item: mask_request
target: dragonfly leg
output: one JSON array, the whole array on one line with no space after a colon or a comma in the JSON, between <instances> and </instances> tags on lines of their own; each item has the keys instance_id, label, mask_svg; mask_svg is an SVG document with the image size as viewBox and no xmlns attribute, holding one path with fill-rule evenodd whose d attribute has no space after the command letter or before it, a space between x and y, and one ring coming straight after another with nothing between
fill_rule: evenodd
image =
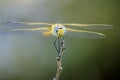
<instances>
[{"instance_id":1,"label":"dragonfly leg","mask_svg":"<svg viewBox=\"0 0 120 80\"><path fill-rule=\"evenodd\" d=\"M65 42L63 37L61 37L61 45L63 50L66 49Z\"/></svg>"},{"instance_id":2,"label":"dragonfly leg","mask_svg":"<svg viewBox=\"0 0 120 80\"><path fill-rule=\"evenodd\" d=\"M61 41L60 37L57 37L57 44L58 48L57 46L58 54L57 60L58 58L58 60L62 57L60 56L61 54Z\"/></svg>"},{"instance_id":3,"label":"dragonfly leg","mask_svg":"<svg viewBox=\"0 0 120 80\"><path fill-rule=\"evenodd\" d=\"M55 41L54 40L54 45L58 55L56 59L59 60L62 58L63 52L66 48L64 38L62 37L57 37Z\"/></svg>"},{"instance_id":4,"label":"dragonfly leg","mask_svg":"<svg viewBox=\"0 0 120 80\"><path fill-rule=\"evenodd\" d=\"M55 50L56 48L57 53L59 53L58 47L57 46L57 42L58 38L56 38L54 42Z\"/></svg>"},{"instance_id":5,"label":"dragonfly leg","mask_svg":"<svg viewBox=\"0 0 120 80\"><path fill-rule=\"evenodd\" d=\"M61 58L62 58L63 52L66 48L64 39L62 38L64 37L59 37L59 42L58 40L59 45L58 43L59 47L59 52L58 57Z\"/></svg>"}]
</instances>

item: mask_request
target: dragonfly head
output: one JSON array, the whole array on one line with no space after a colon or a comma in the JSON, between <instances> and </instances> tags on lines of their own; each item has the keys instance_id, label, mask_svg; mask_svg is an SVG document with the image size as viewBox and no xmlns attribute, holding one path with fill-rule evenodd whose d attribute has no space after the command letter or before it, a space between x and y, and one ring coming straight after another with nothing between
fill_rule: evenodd
<instances>
[{"instance_id":1,"label":"dragonfly head","mask_svg":"<svg viewBox=\"0 0 120 80\"><path fill-rule=\"evenodd\" d=\"M52 31L53 35L58 36L63 36L66 31L65 25L64 27L62 24L54 24L52 27L53 30Z\"/></svg>"}]
</instances>

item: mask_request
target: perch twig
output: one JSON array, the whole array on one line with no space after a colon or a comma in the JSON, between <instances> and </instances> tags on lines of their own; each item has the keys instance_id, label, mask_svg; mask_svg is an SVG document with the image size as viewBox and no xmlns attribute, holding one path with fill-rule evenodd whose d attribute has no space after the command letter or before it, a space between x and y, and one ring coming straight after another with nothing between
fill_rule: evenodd
<instances>
[{"instance_id":1,"label":"perch twig","mask_svg":"<svg viewBox=\"0 0 120 80\"><path fill-rule=\"evenodd\" d=\"M62 65L62 59L64 51L66 47L65 46L65 42L63 38L64 37L57 37L54 43L54 45L57 51L58 55L56 58L57 64L57 70L55 78L52 79L55 80L59 80L62 70L63 70Z\"/></svg>"}]
</instances>

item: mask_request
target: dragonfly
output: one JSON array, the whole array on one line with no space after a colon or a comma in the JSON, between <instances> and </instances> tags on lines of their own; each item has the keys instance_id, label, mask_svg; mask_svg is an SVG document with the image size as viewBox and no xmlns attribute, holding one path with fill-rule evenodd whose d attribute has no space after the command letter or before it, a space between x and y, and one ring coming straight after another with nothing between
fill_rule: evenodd
<instances>
[{"instance_id":1,"label":"dragonfly","mask_svg":"<svg viewBox=\"0 0 120 80\"><path fill-rule=\"evenodd\" d=\"M56 36L56 40L54 41L54 45L58 53L60 53L60 44L63 45L64 45L64 41L63 36L66 35L74 37L83 38L90 38L95 39L99 38L103 38L106 36L102 33L96 32L86 30L82 30L79 28L88 29L110 29L114 26L106 24L86 24L70 23L50 23L34 22L22 22L12 21L8 21L1 24L9 25L13 25L12 26L16 25L17 26L23 26L28 25L26 26L32 25L30 26L41 25L37 28L33 28L21 29L11 29L8 31L44 31L43 34L45 36L51 35ZM58 42L58 44L59 48L56 47L56 43ZM45 26L47 27L44 27Z\"/></svg>"},{"instance_id":2,"label":"dragonfly","mask_svg":"<svg viewBox=\"0 0 120 80\"><path fill-rule=\"evenodd\" d=\"M96 38L94 39L99 38L103 38L106 36L102 33L96 32L84 30L75 29L75 27L79 28L90 29L110 29L114 27L112 25L102 24L85 24L69 23L62 23L64 24L60 23L53 23L55 24L51 23L47 23L33 22L22 22L12 21L8 21L1 24L7 25L11 25L14 26L14 25L18 26L33 25L31 26L40 25L45 25L43 26L39 26L38 28L34 28L20 29L9 29L9 31L44 31L46 32L43 32L44 37L45 36L52 35L59 37L63 37L65 35L76 37L91 38ZM47 29L49 31L46 31ZM45 26L47 27L44 27Z\"/></svg>"},{"instance_id":3,"label":"dragonfly","mask_svg":"<svg viewBox=\"0 0 120 80\"><path fill-rule=\"evenodd\" d=\"M56 49L57 53L58 54L56 58L57 62L57 69L56 78L55 76L54 80L58 80L61 73L62 69L61 63L64 50L66 49L65 42L63 36L67 35L69 36L81 38L90 38L95 39L99 38L103 38L106 36L102 33L96 32L84 30L79 29L81 28L86 29L110 29L114 26L110 25L104 24L85 24L69 23L50 23L34 22L20 22L12 21L8 21L3 23L1 23L5 25L18 26L27 26L25 25L30 26L28 25L33 26L37 25L40 26L36 28L34 27L35 28L17 29L10 29L7 31L43 31L43 35L46 36L52 35L57 37L56 38L54 42L54 45ZM44 27L45 26L47 27Z\"/></svg>"}]
</instances>

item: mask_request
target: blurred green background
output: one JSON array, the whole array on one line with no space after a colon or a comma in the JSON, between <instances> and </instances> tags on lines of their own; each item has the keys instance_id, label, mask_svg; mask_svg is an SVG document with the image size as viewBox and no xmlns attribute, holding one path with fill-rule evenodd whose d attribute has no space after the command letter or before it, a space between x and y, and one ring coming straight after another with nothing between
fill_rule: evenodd
<instances>
[{"instance_id":1,"label":"blurred green background","mask_svg":"<svg viewBox=\"0 0 120 80\"><path fill-rule=\"evenodd\" d=\"M66 36L64 37L66 42L67 49L65 51L63 58L63 65L62 63L63 68L64 68L61 76L61 80L119 80L120 72L119 74L120 66L120 38L119 33L120 27L120 9L120 1L118 0L0 0L0 21L1 23L7 21L28 21L39 22L62 23L99 23L110 24L114 26L114 28L110 30L93 30L95 31L104 33L107 37L104 39L89 39L75 38ZM42 36L41 32L3 32L8 29L17 28L24 28L24 26L22 27L0 25L0 80L53 80L51 79L55 76L56 70L56 52L53 43L55 39L53 36L47 37Z\"/></svg>"}]
</instances>

